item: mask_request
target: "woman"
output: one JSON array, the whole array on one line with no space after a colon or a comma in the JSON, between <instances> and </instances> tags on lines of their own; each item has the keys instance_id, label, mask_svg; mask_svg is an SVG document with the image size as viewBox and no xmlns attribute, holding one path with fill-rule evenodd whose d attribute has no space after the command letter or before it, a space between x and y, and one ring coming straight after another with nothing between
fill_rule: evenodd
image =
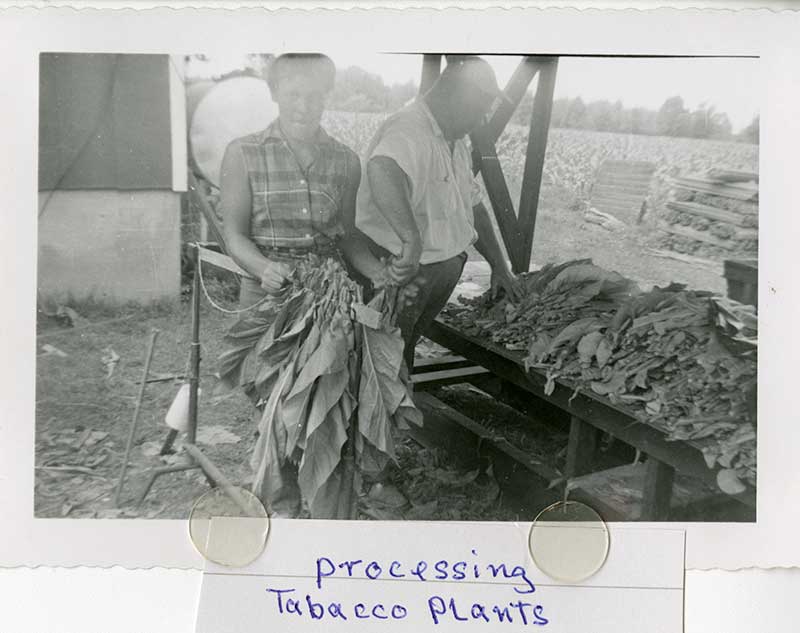
<instances>
[{"instance_id":1,"label":"woman","mask_svg":"<svg viewBox=\"0 0 800 633\"><path fill-rule=\"evenodd\" d=\"M385 269L354 231L355 202L361 176L360 160L353 151L327 134L320 125L326 99L334 84L335 66L328 57L318 54L287 54L276 58L269 69L268 82L272 97L279 109L279 117L263 131L233 141L226 150L221 171L221 205L224 221L224 232L230 256L254 278L243 279L240 300L242 307L256 306L281 292L289 283L294 269L313 255L323 261L343 255L352 268L374 284L379 286ZM275 516L294 517L301 511L301 498L296 465L284 455L274 456L265 473L265 455L276 448L262 445L275 433L263 416L253 459L257 477L253 487ZM220 371L222 378L229 383L241 380L256 404L263 408L271 394L253 389L253 383L242 380L243 364L261 362L252 358L252 344L247 350L238 339L228 335L234 347ZM260 334L268 323L263 319L258 324ZM240 325L250 317L246 311ZM250 327L242 324L240 333Z\"/></svg>"}]
</instances>

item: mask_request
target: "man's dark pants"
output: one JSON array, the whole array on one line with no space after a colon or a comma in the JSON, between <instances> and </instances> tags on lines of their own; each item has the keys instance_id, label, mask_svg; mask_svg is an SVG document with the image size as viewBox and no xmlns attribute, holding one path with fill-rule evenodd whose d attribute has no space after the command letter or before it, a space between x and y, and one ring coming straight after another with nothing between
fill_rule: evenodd
<instances>
[{"instance_id":1,"label":"man's dark pants","mask_svg":"<svg viewBox=\"0 0 800 633\"><path fill-rule=\"evenodd\" d=\"M413 281L419 288L416 298L406 303L397 318L397 323L400 328L405 343L404 358L410 373L413 368L414 352L417 343L446 304L461 276L467 257L466 251L451 258L440 262L421 265ZM381 258L389 257L390 253L370 240L368 240L371 250L376 257ZM363 282L363 277L355 273L355 277ZM370 299L369 293L366 293L365 299Z\"/></svg>"}]
</instances>

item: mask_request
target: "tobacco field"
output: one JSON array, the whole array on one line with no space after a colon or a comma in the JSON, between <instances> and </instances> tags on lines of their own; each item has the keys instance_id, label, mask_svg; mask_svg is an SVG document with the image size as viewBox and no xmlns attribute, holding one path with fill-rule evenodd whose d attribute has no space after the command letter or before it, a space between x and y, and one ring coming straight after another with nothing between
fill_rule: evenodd
<instances>
[{"instance_id":1,"label":"tobacco field","mask_svg":"<svg viewBox=\"0 0 800 633\"><path fill-rule=\"evenodd\" d=\"M758 172L758 146L741 143L679 138L621 134L568 129L550 129L544 167L541 206L545 209L558 205L568 206L586 200L594 180L597 169L604 160L650 161L657 165L652 191L652 207L658 213L668 195L667 179L672 176L703 172L715 168ZM360 114L332 112L326 114L323 123L330 134L349 146L361 156L365 154L370 140L386 116L378 114ZM522 179L528 132L524 126L509 125L497 144L497 150L513 200L518 200Z\"/></svg>"}]
</instances>

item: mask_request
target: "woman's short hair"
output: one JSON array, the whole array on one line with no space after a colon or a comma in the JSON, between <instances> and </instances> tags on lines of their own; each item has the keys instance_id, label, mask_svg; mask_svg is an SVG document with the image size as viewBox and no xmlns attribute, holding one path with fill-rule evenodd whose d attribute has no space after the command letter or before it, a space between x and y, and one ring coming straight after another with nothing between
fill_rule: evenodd
<instances>
[{"instance_id":1,"label":"woman's short hair","mask_svg":"<svg viewBox=\"0 0 800 633\"><path fill-rule=\"evenodd\" d=\"M275 91L281 79L288 76L302 75L311 77L318 81L326 92L331 91L334 85L336 70L335 65L331 59L325 55L317 53L288 53L275 58L270 65L267 75L267 82L271 90Z\"/></svg>"}]
</instances>

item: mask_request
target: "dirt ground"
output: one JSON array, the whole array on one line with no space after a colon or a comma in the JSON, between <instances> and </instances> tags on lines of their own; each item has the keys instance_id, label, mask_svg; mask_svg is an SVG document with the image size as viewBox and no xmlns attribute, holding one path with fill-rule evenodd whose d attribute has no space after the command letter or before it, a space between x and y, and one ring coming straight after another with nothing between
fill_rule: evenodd
<instances>
[{"instance_id":1,"label":"dirt ground","mask_svg":"<svg viewBox=\"0 0 800 633\"><path fill-rule=\"evenodd\" d=\"M692 288L706 290L725 294L726 288L722 263L698 258L683 258L679 255L667 253L657 247L657 232L652 225L653 220L647 218L639 225L610 230L583 220L581 212L568 207L565 200L549 200L538 212L531 257L531 267L535 269L549 263L560 263L574 259L591 258L596 265L619 273L636 281L644 291L655 285L664 287L672 282L683 283ZM483 258L473 248L469 254L470 261L478 261Z\"/></svg>"},{"instance_id":2,"label":"dirt ground","mask_svg":"<svg viewBox=\"0 0 800 633\"><path fill-rule=\"evenodd\" d=\"M189 303L185 295L180 302L146 308L134 306L111 308L87 303L70 306L77 312L71 325L40 314L37 341L35 516L40 517L107 518L136 517L186 519L195 500L209 487L199 469L159 477L142 505L136 503L154 469L182 462L182 452L164 457L157 455L169 429L163 419L187 372L190 329ZM614 232L583 222L578 213L543 209L539 215L533 249L534 266L591 256L597 264L638 280L643 288L678 281L695 288L725 292L720 267L656 257L649 252L647 226ZM453 456L422 450L410 440L403 440L399 456L402 476L394 478L406 495L405 507L381 507L382 501L366 499L366 516L385 518L389 515L417 518L501 519L506 516L496 483L458 463ZM215 359L220 352L223 332L234 317L218 312L204 301L201 315L202 354L198 444L232 481L245 486L251 476L248 462L254 427L250 402L239 392L221 394L215 387ZM156 328L159 332L149 376L159 381L147 383L120 505L113 500L141 380L149 335ZM220 304L233 308L231 284L209 280L209 292Z\"/></svg>"}]
</instances>

